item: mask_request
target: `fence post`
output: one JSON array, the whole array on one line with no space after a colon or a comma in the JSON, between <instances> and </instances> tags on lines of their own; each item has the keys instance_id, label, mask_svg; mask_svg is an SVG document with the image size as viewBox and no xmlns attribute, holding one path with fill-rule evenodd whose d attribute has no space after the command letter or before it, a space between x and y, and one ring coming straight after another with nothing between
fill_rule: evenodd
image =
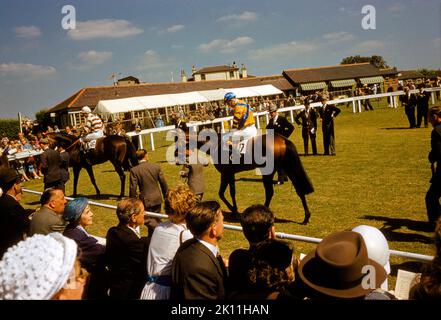
<instances>
[{"instance_id":1,"label":"fence post","mask_svg":"<svg viewBox=\"0 0 441 320\"><path fill-rule=\"evenodd\" d=\"M353 113L356 113L356 107L355 100L352 100L352 105Z\"/></svg>"},{"instance_id":2,"label":"fence post","mask_svg":"<svg viewBox=\"0 0 441 320\"><path fill-rule=\"evenodd\" d=\"M433 90L431 93L432 104L435 104L436 103L435 98L435 93Z\"/></svg>"},{"instance_id":3,"label":"fence post","mask_svg":"<svg viewBox=\"0 0 441 320\"><path fill-rule=\"evenodd\" d=\"M139 149L143 149L143 145L142 136L141 134L138 135L139 145Z\"/></svg>"},{"instance_id":4,"label":"fence post","mask_svg":"<svg viewBox=\"0 0 441 320\"><path fill-rule=\"evenodd\" d=\"M266 124L270 123L269 122L269 117L268 113L265 114L266 118Z\"/></svg>"},{"instance_id":5,"label":"fence post","mask_svg":"<svg viewBox=\"0 0 441 320\"><path fill-rule=\"evenodd\" d=\"M151 150L154 151L155 151L154 139L153 132L152 133L151 131L150 136Z\"/></svg>"},{"instance_id":6,"label":"fence post","mask_svg":"<svg viewBox=\"0 0 441 320\"><path fill-rule=\"evenodd\" d=\"M221 122L221 133L224 134L225 132L224 122L222 120Z\"/></svg>"},{"instance_id":7,"label":"fence post","mask_svg":"<svg viewBox=\"0 0 441 320\"><path fill-rule=\"evenodd\" d=\"M293 110L290 110L290 113L291 123L294 123L294 117Z\"/></svg>"},{"instance_id":8,"label":"fence post","mask_svg":"<svg viewBox=\"0 0 441 320\"><path fill-rule=\"evenodd\" d=\"M358 112L361 113L362 111L361 104L361 100L357 100L358 106Z\"/></svg>"},{"instance_id":9,"label":"fence post","mask_svg":"<svg viewBox=\"0 0 441 320\"><path fill-rule=\"evenodd\" d=\"M256 115L256 125L257 129L260 129L260 122L259 115Z\"/></svg>"},{"instance_id":10,"label":"fence post","mask_svg":"<svg viewBox=\"0 0 441 320\"><path fill-rule=\"evenodd\" d=\"M397 99L396 101L397 96L393 96L393 100L392 98L394 108L396 109L397 107Z\"/></svg>"}]
</instances>

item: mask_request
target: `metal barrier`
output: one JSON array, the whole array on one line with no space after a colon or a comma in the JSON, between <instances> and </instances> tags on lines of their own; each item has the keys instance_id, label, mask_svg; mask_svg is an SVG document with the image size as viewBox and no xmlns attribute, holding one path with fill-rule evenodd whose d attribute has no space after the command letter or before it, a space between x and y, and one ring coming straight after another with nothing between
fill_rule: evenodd
<instances>
[{"instance_id":1,"label":"metal barrier","mask_svg":"<svg viewBox=\"0 0 441 320\"><path fill-rule=\"evenodd\" d=\"M412 259L425 262L432 261L434 257L425 255L407 252L395 250L389 250L391 255ZM304 242L311 243L318 243L323 239L317 238L309 237L276 232L276 237L281 239L285 239ZM89 201L89 204L104 208L116 210L117 206L105 204L93 201ZM146 211L146 215L151 217L164 218L168 218L168 216L164 214L160 214ZM242 228L238 226L224 224L225 229L234 231L238 231L242 232ZM28 193L40 195L43 193L41 192L23 188L23 191ZM64 197L69 200L73 200L73 198L69 197Z\"/></svg>"}]
</instances>

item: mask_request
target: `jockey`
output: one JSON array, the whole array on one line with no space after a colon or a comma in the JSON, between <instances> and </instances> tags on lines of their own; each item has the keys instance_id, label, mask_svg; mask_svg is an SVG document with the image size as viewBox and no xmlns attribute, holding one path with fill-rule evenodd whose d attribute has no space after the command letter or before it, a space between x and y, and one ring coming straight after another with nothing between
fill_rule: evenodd
<instances>
[{"instance_id":1,"label":"jockey","mask_svg":"<svg viewBox=\"0 0 441 320\"><path fill-rule=\"evenodd\" d=\"M84 106L82 109L82 113L86 113L86 123L85 128L88 128L91 132L86 135L82 140L84 142L89 142L89 141L98 139L104 136L104 127L103 123L101 119L98 115L92 114L91 110L88 106Z\"/></svg>"},{"instance_id":2,"label":"jockey","mask_svg":"<svg viewBox=\"0 0 441 320\"><path fill-rule=\"evenodd\" d=\"M224 137L228 140L226 144L236 146L237 148L236 144L241 140L247 140L257 135L257 131L254 118L253 113L250 106L242 100L238 100L235 94L231 92L225 93L224 101L226 105L233 109L233 123L232 130Z\"/></svg>"}]
</instances>

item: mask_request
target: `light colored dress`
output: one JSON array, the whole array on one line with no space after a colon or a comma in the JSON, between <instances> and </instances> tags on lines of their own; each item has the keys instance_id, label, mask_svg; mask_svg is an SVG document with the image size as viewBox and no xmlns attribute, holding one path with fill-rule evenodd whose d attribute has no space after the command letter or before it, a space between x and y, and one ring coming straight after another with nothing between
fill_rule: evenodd
<instances>
[{"instance_id":1,"label":"light colored dress","mask_svg":"<svg viewBox=\"0 0 441 320\"><path fill-rule=\"evenodd\" d=\"M172 263L180 244L194 237L184 224L177 224L167 221L159 224L155 229L150 243L147 261L147 270L149 278L141 294L141 299L146 300L168 300L170 297L170 293L171 287L165 284L171 281Z\"/></svg>"}]
</instances>

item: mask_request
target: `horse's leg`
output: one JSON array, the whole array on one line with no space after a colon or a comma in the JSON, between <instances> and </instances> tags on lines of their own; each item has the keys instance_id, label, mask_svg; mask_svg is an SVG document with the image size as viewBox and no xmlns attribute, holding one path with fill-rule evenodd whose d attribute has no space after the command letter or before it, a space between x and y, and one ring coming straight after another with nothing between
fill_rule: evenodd
<instances>
[{"instance_id":1,"label":"horse's leg","mask_svg":"<svg viewBox=\"0 0 441 320\"><path fill-rule=\"evenodd\" d=\"M86 169L92 183L96 191L97 198L98 197L100 197L100 191L96 183L92 166L88 166L84 168Z\"/></svg>"},{"instance_id":2,"label":"horse's leg","mask_svg":"<svg viewBox=\"0 0 441 320\"><path fill-rule=\"evenodd\" d=\"M301 194L297 193L301 200L304 210L305 214L304 221L303 220L302 225L307 225L310 219L311 214L308 207L305 194Z\"/></svg>"},{"instance_id":3,"label":"horse's leg","mask_svg":"<svg viewBox=\"0 0 441 320\"><path fill-rule=\"evenodd\" d=\"M233 207L225 197L225 192L227 187L229 183L229 177L222 175L221 176L221 180L218 194L220 198L233 214L237 211L237 206L236 209Z\"/></svg>"},{"instance_id":4,"label":"horse's leg","mask_svg":"<svg viewBox=\"0 0 441 320\"><path fill-rule=\"evenodd\" d=\"M119 199L119 200L123 198L124 197L125 189L125 179L126 179L123 167L122 166L122 165L117 162L112 162L113 166L114 166L115 170L119 176L121 184Z\"/></svg>"},{"instance_id":5,"label":"horse's leg","mask_svg":"<svg viewBox=\"0 0 441 320\"><path fill-rule=\"evenodd\" d=\"M77 196L77 188L79 179L79 175L81 170L81 167L78 167L74 166L73 169L74 176L73 185L73 197L76 198Z\"/></svg>"},{"instance_id":6,"label":"horse's leg","mask_svg":"<svg viewBox=\"0 0 441 320\"><path fill-rule=\"evenodd\" d=\"M230 195L232 200L232 204L233 210L232 209L233 215L233 216L237 216L238 213L236 199L235 178L235 177L236 176L232 175L229 180L228 185L229 183Z\"/></svg>"},{"instance_id":7,"label":"horse's leg","mask_svg":"<svg viewBox=\"0 0 441 320\"><path fill-rule=\"evenodd\" d=\"M268 209L270 205L270 203L274 194L273 179L275 173L271 173L273 174L263 176L263 182L265 190L265 204L264 204Z\"/></svg>"}]
</instances>

